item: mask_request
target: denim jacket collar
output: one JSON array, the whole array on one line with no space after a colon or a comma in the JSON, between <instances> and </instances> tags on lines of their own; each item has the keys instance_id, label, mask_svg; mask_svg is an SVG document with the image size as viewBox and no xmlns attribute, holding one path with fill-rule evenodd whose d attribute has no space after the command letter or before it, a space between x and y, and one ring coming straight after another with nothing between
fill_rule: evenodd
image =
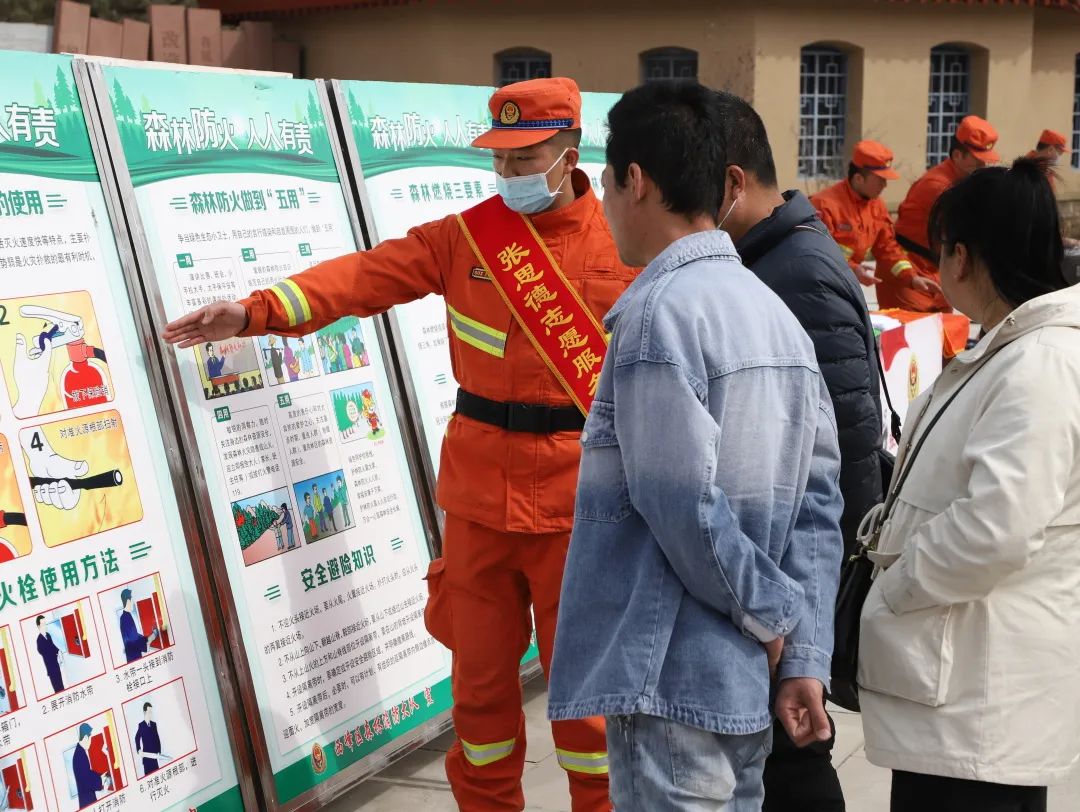
<instances>
[{"instance_id":1,"label":"denim jacket collar","mask_svg":"<svg viewBox=\"0 0 1080 812\"><path fill-rule=\"evenodd\" d=\"M647 265L618 299L603 320L605 329L610 332L619 315L636 296L639 291L646 290L662 275L696 260L708 258L728 259L738 261L738 254L728 232L717 229L694 233L681 238L670 245Z\"/></svg>"}]
</instances>

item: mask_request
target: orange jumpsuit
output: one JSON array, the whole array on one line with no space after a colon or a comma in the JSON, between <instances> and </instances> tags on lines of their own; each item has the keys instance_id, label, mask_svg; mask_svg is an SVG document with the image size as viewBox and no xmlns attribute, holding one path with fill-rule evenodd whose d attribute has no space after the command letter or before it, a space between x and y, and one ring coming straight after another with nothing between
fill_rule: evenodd
<instances>
[{"instance_id":1,"label":"orange jumpsuit","mask_svg":"<svg viewBox=\"0 0 1080 812\"><path fill-rule=\"evenodd\" d=\"M916 273L905 251L897 244L893 224L884 202L879 199L870 200L856 193L848 180L843 180L813 196L811 200L820 217L843 252L852 270L857 270L871 249L881 277L890 276L907 285Z\"/></svg>"},{"instance_id":2,"label":"orange jumpsuit","mask_svg":"<svg viewBox=\"0 0 1080 812\"><path fill-rule=\"evenodd\" d=\"M929 250L928 241L928 228L930 212L939 196L962 177L951 157L932 168L913 184L899 208L895 230L898 235ZM886 276L877 286L878 300L880 308L896 308L921 312L951 312L952 308L942 294L929 294L910 288L906 282ZM936 263L912 251L909 256L918 274L931 280L940 285L940 274Z\"/></svg>"},{"instance_id":3,"label":"orange jumpsuit","mask_svg":"<svg viewBox=\"0 0 1080 812\"><path fill-rule=\"evenodd\" d=\"M425 616L430 633L453 652L452 683L457 741L447 756L447 775L462 810L522 810L524 803L521 782L526 746L518 665L530 642L532 604L542 667L549 670L562 576L572 523L580 450L579 431L538 434L511 432L455 414L450 422L442 448L436 498L446 514L443 557L431 563L428 579L430 597ZM405 238L383 242L373 249L324 262L243 300L250 316L245 335L310 333L346 315L369 316L435 292L446 298L454 375L464 390L495 401L571 406L572 402L519 327L492 282L486 278L455 217L414 227ZM561 268L599 320L638 273L620 263L602 208L580 169L571 178L578 198L569 206L530 218ZM552 723L559 762L568 773L574 812L608 810L605 732L602 719Z\"/></svg>"}]
</instances>

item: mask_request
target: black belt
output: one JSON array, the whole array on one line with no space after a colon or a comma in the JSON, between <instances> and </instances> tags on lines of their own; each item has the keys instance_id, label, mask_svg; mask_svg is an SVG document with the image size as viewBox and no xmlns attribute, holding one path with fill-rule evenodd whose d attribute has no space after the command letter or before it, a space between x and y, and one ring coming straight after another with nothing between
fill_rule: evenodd
<instances>
[{"instance_id":1,"label":"black belt","mask_svg":"<svg viewBox=\"0 0 1080 812\"><path fill-rule=\"evenodd\" d=\"M900 234L896 234L896 239L899 245L909 252L917 255L931 262L936 266L940 258L932 254L931 250L912 240Z\"/></svg>"},{"instance_id":2,"label":"black belt","mask_svg":"<svg viewBox=\"0 0 1080 812\"><path fill-rule=\"evenodd\" d=\"M580 431L584 428L585 416L574 406L553 406L493 401L460 389L457 394L456 413L474 420L498 427L508 431L544 434L562 431Z\"/></svg>"}]
</instances>

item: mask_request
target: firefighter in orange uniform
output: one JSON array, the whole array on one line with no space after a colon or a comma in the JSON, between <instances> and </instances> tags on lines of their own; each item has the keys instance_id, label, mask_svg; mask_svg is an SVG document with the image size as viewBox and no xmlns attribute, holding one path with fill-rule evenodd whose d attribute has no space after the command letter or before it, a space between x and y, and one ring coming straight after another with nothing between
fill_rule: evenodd
<instances>
[{"instance_id":1,"label":"firefighter in orange uniform","mask_svg":"<svg viewBox=\"0 0 1080 812\"><path fill-rule=\"evenodd\" d=\"M437 498L446 515L443 557L432 562L427 578L430 598L424 616L430 633L453 652L452 682L457 740L446 757L446 772L461 810L523 810L521 780L527 747L518 666L530 643L532 606L543 669L550 665L562 577L572 524L581 432L607 340L597 324L638 272L621 264L600 205L584 172L578 169L581 97L572 79L529 80L500 89L491 100L492 128L472 145L492 150L499 195L460 215L413 228L404 238L319 264L236 303L218 302L168 325L162 338L183 347L236 335L305 335L347 315L370 316L435 292L446 299L454 374L461 388L442 448ZM609 811L606 744L603 719L552 723L558 760L567 773L574 812Z\"/></svg>"},{"instance_id":2,"label":"firefighter in orange uniform","mask_svg":"<svg viewBox=\"0 0 1080 812\"><path fill-rule=\"evenodd\" d=\"M1067 138L1063 134L1046 128L1041 134L1035 149L1028 153L1027 157L1046 159L1051 167L1056 166L1064 155L1069 153Z\"/></svg>"},{"instance_id":3,"label":"firefighter in orange uniform","mask_svg":"<svg viewBox=\"0 0 1080 812\"><path fill-rule=\"evenodd\" d=\"M880 198L889 180L896 180L900 177L892 168L893 154L886 146L874 141L860 141L855 147L848 171L848 178L814 195L811 200L820 217L843 252L852 270L863 285L873 285L879 281L878 277L863 265L868 253L872 251L878 274L892 276L917 290L929 293L935 292L936 284L918 275L904 250L897 244L892 220L884 203Z\"/></svg>"},{"instance_id":4,"label":"firefighter in orange uniform","mask_svg":"<svg viewBox=\"0 0 1080 812\"><path fill-rule=\"evenodd\" d=\"M998 134L991 124L976 116L967 116L959 124L951 142L950 157L930 169L912 185L900 206L895 230L899 244L905 248L919 275L933 281L935 289L931 292L915 289L895 277L883 274L877 288L879 307L896 308L921 312L952 312L940 289L940 276L934 247L929 245L928 226L930 213L939 196L958 180L989 164L997 163L1000 159L995 149Z\"/></svg>"},{"instance_id":5,"label":"firefighter in orange uniform","mask_svg":"<svg viewBox=\"0 0 1080 812\"><path fill-rule=\"evenodd\" d=\"M1026 157L1036 159L1040 159L1046 161L1047 176L1052 188L1056 189L1056 178L1054 172L1063 155L1068 154L1067 141L1066 137L1060 133L1047 129L1042 132L1035 149L1029 152Z\"/></svg>"}]
</instances>

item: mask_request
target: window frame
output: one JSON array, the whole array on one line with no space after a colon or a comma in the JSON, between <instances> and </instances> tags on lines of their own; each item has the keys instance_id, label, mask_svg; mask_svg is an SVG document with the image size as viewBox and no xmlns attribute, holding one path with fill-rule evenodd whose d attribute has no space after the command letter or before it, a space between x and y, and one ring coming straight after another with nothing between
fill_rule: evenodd
<instances>
[{"instance_id":1,"label":"window frame","mask_svg":"<svg viewBox=\"0 0 1080 812\"><path fill-rule=\"evenodd\" d=\"M973 71L974 54L970 48L954 44L944 44L932 48L930 54L930 77L927 101L927 118L926 169L938 164L950 156L952 138L959 123L965 117L971 114L974 76ZM948 70L947 59L963 57L964 69L962 73ZM948 80L959 78L961 86L959 90L951 90L945 86ZM950 96L960 100L959 104L954 103L951 110L944 109ZM935 90L935 79L940 79L940 86ZM936 62L941 62L940 70L936 71ZM936 98L941 101L935 109Z\"/></svg>"},{"instance_id":2,"label":"window frame","mask_svg":"<svg viewBox=\"0 0 1080 812\"><path fill-rule=\"evenodd\" d=\"M509 84L539 78L552 78L552 57L550 53L539 49L528 47L519 47L505 50L495 54L495 83L497 87L503 87ZM516 78L507 77L507 67L515 63L523 66L522 75ZM538 71L534 69L539 66L543 67Z\"/></svg>"},{"instance_id":3,"label":"window frame","mask_svg":"<svg viewBox=\"0 0 1080 812\"><path fill-rule=\"evenodd\" d=\"M845 171L845 143L848 127L851 55L844 49L832 45L814 43L800 48L799 95L799 116L797 176L800 180L843 178ZM841 68L831 76L821 67L831 62ZM839 88L827 93L828 83L838 80ZM830 121L837 128L832 133L819 131L828 128ZM808 74L808 59L814 61L812 72ZM835 111L827 111L830 103L839 108ZM830 149L819 149L822 144L832 144Z\"/></svg>"},{"instance_id":4,"label":"window frame","mask_svg":"<svg viewBox=\"0 0 1080 812\"><path fill-rule=\"evenodd\" d=\"M699 54L696 50L675 46L668 46L643 51L639 56L641 83L647 83L665 81L698 81L699 69ZM688 75L677 75L679 61L692 66L692 73ZM650 64L663 65L669 69L662 75L651 75Z\"/></svg>"}]
</instances>

